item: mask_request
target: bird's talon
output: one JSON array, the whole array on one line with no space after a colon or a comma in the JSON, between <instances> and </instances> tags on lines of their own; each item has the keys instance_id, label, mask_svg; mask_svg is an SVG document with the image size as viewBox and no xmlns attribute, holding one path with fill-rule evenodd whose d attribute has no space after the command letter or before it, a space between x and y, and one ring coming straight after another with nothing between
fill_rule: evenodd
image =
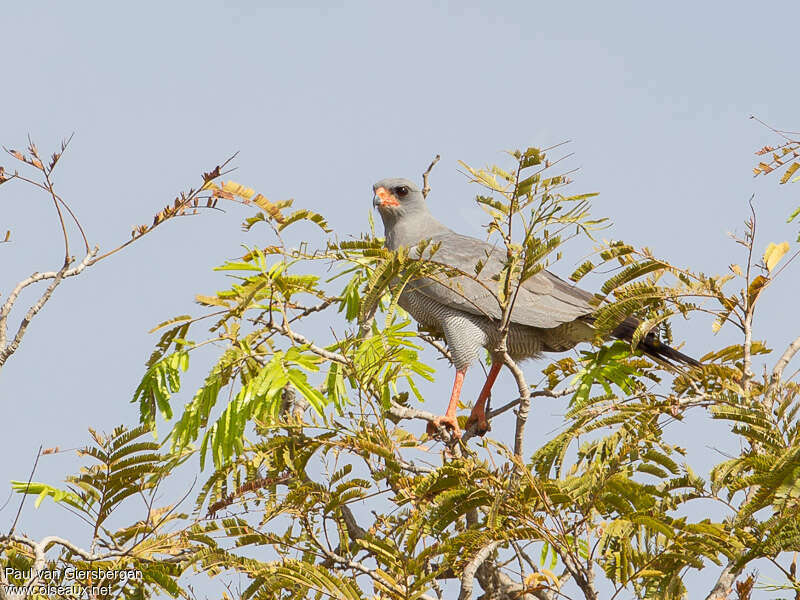
<instances>
[{"instance_id":1,"label":"bird's talon","mask_svg":"<svg viewBox=\"0 0 800 600\"><path fill-rule=\"evenodd\" d=\"M473 430L476 436L483 437L491 428L490 424L484 414L474 414L469 417L466 424L466 428Z\"/></svg>"},{"instance_id":2,"label":"bird's talon","mask_svg":"<svg viewBox=\"0 0 800 600\"><path fill-rule=\"evenodd\" d=\"M462 433L455 416L451 417L446 415L444 416L437 417L432 421L428 422L426 429L427 434L432 437L437 435L439 428L447 428L451 430L452 434L456 439L460 438Z\"/></svg>"}]
</instances>

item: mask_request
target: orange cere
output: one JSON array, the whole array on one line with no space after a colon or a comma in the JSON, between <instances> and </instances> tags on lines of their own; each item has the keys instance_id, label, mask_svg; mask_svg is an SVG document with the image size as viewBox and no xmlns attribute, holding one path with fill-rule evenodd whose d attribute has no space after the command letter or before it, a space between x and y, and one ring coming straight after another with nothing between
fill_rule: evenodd
<instances>
[{"instance_id":1,"label":"orange cere","mask_svg":"<svg viewBox=\"0 0 800 600\"><path fill-rule=\"evenodd\" d=\"M378 187L375 193L381 200L381 206L389 206L394 207L399 206L399 202L397 198L390 192L383 187Z\"/></svg>"}]
</instances>

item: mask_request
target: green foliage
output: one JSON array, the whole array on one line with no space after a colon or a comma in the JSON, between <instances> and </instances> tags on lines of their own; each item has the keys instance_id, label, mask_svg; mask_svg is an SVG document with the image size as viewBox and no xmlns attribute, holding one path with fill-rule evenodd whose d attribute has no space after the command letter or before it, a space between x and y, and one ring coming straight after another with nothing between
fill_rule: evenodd
<instances>
[{"instance_id":1,"label":"green foliage","mask_svg":"<svg viewBox=\"0 0 800 600\"><path fill-rule=\"evenodd\" d=\"M163 593L175 598L184 593L177 581L188 565L187 558L194 553L199 545L190 532L173 529L174 525L185 522L186 515L176 511L176 506L155 507L154 503L160 486L189 455L162 454L147 427L128 429L119 426L110 435L102 435L90 429L93 444L78 450L78 455L91 461L76 475L67 476L65 490L43 483L14 481L11 486L18 493L38 496L36 506L48 496L92 527L92 547L105 549L90 556L75 551L57 538L50 541L45 550L55 544L61 552L47 564L49 572L60 574L57 578L46 583L56 585L72 585L72 581L84 587L101 585L108 589L104 597L140 598ZM12 564L19 570L28 571L37 559L27 538L4 538L0 546L6 558L5 565ZM93 580L90 575L69 579L69 569L115 571L132 569L141 571L141 577L127 581L123 579ZM109 525L110 518L125 504L131 507L145 499L145 518L112 530Z\"/></svg>"}]
</instances>

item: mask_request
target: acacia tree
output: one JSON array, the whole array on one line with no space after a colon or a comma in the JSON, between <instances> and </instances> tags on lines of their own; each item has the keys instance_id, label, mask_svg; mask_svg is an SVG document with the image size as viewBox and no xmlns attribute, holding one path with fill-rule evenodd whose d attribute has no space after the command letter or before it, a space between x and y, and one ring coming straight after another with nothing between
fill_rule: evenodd
<instances>
[{"instance_id":1,"label":"acacia tree","mask_svg":"<svg viewBox=\"0 0 800 600\"><path fill-rule=\"evenodd\" d=\"M707 598L750 597L757 576L744 573L757 560L771 561L786 578L775 586L800 593L794 562L786 554L799 548L800 449L798 385L783 371L800 348L799 337L775 361L752 327L759 301L790 260L777 267L790 246L770 244L763 255L755 248L755 219L751 215L740 243L744 257L724 275L709 276L673 264L623 242L596 242L596 253L571 275L575 281L598 269L617 268L597 294L597 346L549 363L541 370L547 383L534 391L528 383L531 370L504 357L516 380L519 397L503 399L487 418L516 410L514 447L490 437L453 439L445 429L432 438L414 435L414 420L433 422L434 414L418 408L421 381L433 378L430 353L450 359L438 331L419 331L396 303L401 289L414 278L476 277L437 263L435 245L388 251L373 231L355 240L287 243L293 229L306 226L329 233L324 217L307 210L290 211L291 201L273 202L245 186L204 182L211 195L237 198L261 209L244 227L269 225L276 241L218 267L233 278L230 288L197 297L205 312L168 319L133 400L140 404L141 428L96 439L103 480L70 479L66 491L44 484L16 483L17 490L52 497L84 515L107 515L136 486L149 491L186 459L209 471L191 514L152 515L132 528L111 532L95 526L98 542L113 552L103 557L82 556L64 548L55 560L145 566L151 585L119 586L114 592L129 596L153 593L155 583L172 595L192 595L178 577L189 569L246 576L248 585L237 593L246 598L473 598L481 588L485 598L683 598L688 570L715 570L715 583L701 593ZM497 324L503 340L516 289L527 278L556 262L569 237L591 235L605 223L589 216L590 195L564 195L569 179L536 147L510 153L511 169L463 167L483 191L476 198L489 214L489 231L508 252L494 291L505 316ZM634 347L651 330L670 340L670 319L711 313L715 329L736 328L742 342L708 351L699 367L680 369L641 356ZM693 410L728 423L742 450L701 476L691 466L697 459L680 446L683 417ZM211 350L216 358L201 387L188 398L160 450L135 440L161 417L172 421L175 397L194 354ZM525 428L532 398L562 398L567 408L562 429L535 449L525 451ZM631 345L602 340L631 313L641 320ZM698 499L719 504L725 516L698 519L692 507ZM28 565L38 558L18 539L4 557ZM311 335L322 320L331 333ZM753 362L763 360L766 368L759 376Z\"/></svg>"}]
</instances>

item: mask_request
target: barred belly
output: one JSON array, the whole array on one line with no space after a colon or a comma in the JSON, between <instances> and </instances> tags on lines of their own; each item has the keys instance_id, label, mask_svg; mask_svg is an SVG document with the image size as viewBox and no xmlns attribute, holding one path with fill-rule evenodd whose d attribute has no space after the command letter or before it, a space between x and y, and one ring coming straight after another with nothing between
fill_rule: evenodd
<instances>
[{"instance_id":1,"label":"barred belly","mask_svg":"<svg viewBox=\"0 0 800 600\"><path fill-rule=\"evenodd\" d=\"M417 291L407 289L402 292L398 304L423 326L443 335L453 358L454 365L458 370L465 369L479 357L480 349L484 348L493 353L498 345L500 338L496 323L487 317L473 314L441 304ZM592 336L592 329L590 325L581 321L572 321L551 329L536 328L512 322L507 340L508 354L516 361L538 357L543 352L558 352L568 350L580 342L590 340Z\"/></svg>"}]
</instances>

